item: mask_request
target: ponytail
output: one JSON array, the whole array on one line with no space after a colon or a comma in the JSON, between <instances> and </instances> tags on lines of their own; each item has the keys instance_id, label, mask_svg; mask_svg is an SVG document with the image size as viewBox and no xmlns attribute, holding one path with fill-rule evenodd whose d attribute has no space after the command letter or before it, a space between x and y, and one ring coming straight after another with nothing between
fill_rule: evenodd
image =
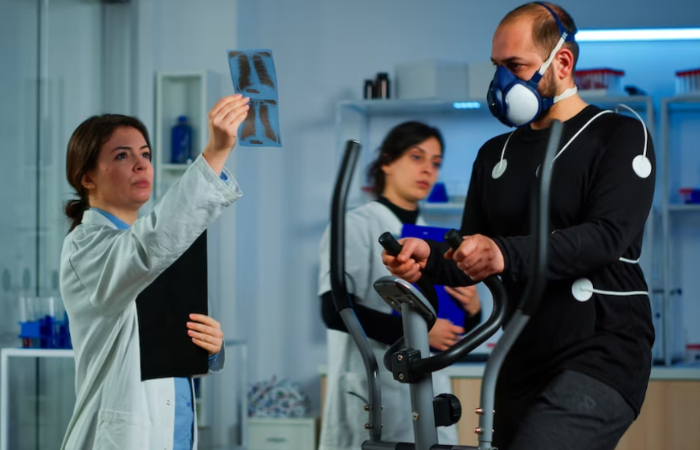
<instances>
[{"instance_id":1,"label":"ponytail","mask_svg":"<svg viewBox=\"0 0 700 450\"><path fill-rule=\"evenodd\" d=\"M71 220L71 224L69 232L76 228L82 221L83 215L86 210L89 209L89 202L85 199L82 198L78 199L74 199L67 202L65 208L65 213L67 217Z\"/></svg>"}]
</instances>

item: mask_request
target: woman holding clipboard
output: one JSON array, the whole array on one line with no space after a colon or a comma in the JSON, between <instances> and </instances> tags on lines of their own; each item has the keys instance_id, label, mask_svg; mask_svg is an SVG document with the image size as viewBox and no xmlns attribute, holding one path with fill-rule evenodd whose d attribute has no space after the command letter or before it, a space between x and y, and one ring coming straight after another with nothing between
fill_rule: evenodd
<instances>
[{"instance_id":1,"label":"woman holding clipboard","mask_svg":"<svg viewBox=\"0 0 700 450\"><path fill-rule=\"evenodd\" d=\"M219 215L242 195L235 181L224 165L237 140L237 130L247 115L249 99L236 95L219 100L209 113L209 142L201 154L147 216L138 219L138 209L150 199L153 179L150 145L147 130L137 118L108 114L89 118L75 130L67 147L67 179L79 197L66 205L66 214L72 223L61 253L60 288L69 318L76 365L76 404L61 449L143 449L190 450L198 447L190 379L164 378L142 381L140 367L139 328L136 305L137 296L182 255ZM211 354L210 371L223 368L223 336L218 322L204 315L193 315L187 326L193 342Z\"/></svg>"}]
</instances>

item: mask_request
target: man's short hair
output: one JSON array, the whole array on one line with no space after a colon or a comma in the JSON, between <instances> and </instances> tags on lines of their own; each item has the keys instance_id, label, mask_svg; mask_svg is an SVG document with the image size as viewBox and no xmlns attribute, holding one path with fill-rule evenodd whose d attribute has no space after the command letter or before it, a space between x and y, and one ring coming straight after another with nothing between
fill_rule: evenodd
<instances>
[{"instance_id":1,"label":"man's short hair","mask_svg":"<svg viewBox=\"0 0 700 450\"><path fill-rule=\"evenodd\" d=\"M552 51L561 37L559 29L553 16L545 7L540 4L532 2L518 7L507 14L502 20L499 26L511 23L522 18L530 18L532 21L532 30L533 42L546 58ZM572 17L560 6L547 2L546 5L550 7L558 17L567 33L571 34L575 32L577 28ZM577 42L573 41L569 41L564 43L563 47L568 49L572 52L574 59L574 70L575 70L579 54L579 46Z\"/></svg>"}]
</instances>

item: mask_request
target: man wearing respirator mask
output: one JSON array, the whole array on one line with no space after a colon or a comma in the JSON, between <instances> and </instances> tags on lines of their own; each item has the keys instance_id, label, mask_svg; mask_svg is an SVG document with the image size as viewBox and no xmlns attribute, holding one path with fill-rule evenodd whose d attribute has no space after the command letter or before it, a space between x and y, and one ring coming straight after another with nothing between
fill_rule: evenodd
<instances>
[{"instance_id":1,"label":"man wearing respirator mask","mask_svg":"<svg viewBox=\"0 0 700 450\"><path fill-rule=\"evenodd\" d=\"M402 239L403 249L398 258L383 253L383 262L393 274L414 283L426 272L437 285L469 286L493 274L501 276L511 304L509 315L523 297L533 260L530 202L548 140L552 120L564 122L563 134L553 166L550 200L548 282L543 301L503 362L496 392L494 446L502 450L549 449L613 450L641 409L649 379L654 332L647 286L639 264L644 226L651 207L655 184L654 149L643 121L584 103L577 92L573 77L579 50L575 40L576 27L571 17L558 5L536 2L517 7L502 20L493 37L492 60L497 68L487 96L492 114L514 130L484 143L474 163L461 229L465 241L454 253L443 243L417 239Z\"/></svg>"}]
</instances>

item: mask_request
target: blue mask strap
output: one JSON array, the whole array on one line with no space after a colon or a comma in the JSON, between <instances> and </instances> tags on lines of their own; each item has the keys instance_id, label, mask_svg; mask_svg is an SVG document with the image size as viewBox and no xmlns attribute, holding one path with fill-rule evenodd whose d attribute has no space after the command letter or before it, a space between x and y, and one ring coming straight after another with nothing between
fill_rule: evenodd
<instances>
[{"instance_id":1,"label":"blue mask strap","mask_svg":"<svg viewBox=\"0 0 700 450\"><path fill-rule=\"evenodd\" d=\"M526 82L531 86L535 88L537 88L538 85L543 75L538 72L540 71L534 73L531 79Z\"/></svg>"},{"instance_id":2,"label":"blue mask strap","mask_svg":"<svg viewBox=\"0 0 700 450\"><path fill-rule=\"evenodd\" d=\"M542 101L542 111L546 111L550 109L554 104L554 98L544 98L543 96Z\"/></svg>"},{"instance_id":3,"label":"blue mask strap","mask_svg":"<svg viewBox=\"0 0 700 450\"><path fill-rule=\"evenodd\" d=\"M556 23L559 30L560 36L566 33L567 37L566 37L565 41L574 41L575 39L574 37L577 31L578 30L573 30L570 34L566 29L561 22L558 16L546 3L542 2L534 2L537 4L542 6L548 10L553 17Z\"/></svg>"}]
</instances>

